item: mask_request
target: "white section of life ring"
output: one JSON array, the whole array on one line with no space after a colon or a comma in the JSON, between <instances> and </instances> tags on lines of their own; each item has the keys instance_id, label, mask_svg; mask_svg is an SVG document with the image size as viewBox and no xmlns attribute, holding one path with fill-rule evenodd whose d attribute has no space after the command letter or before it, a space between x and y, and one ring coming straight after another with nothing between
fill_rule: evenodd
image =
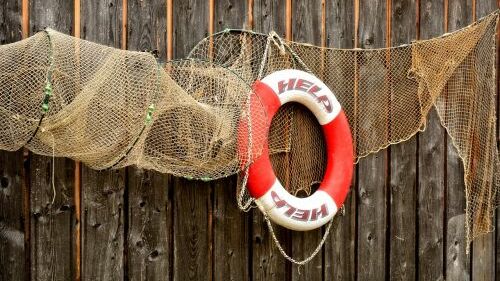
<instances>
[{"instance_id":1,"label":"white section of life ring","mask_svg":"<svg viewBox=\"0 0 500 281\"><path fill-rule=\"evenodd\" d=\"M271 87L278 97L282 105L288 102L297 102L307 107L316 117L320 125L324 125L332 121L338 115L341 110L341 106L335 96L327 86L323 82L313 75L303 71L292 69L287 69L274 72L263 78L261 81ZM320 89L317 91L312 91L316 85Z\"/></svg>"},{"instance_id":2,"label":"white section of life ring","mask_svg":"<svg viewBox=\"0 0 500 281\"><path fill-rule=\"evenodd\" d=\"M299 198L292 195L284 189L277 178L271 189L264 195L255 201L259 209L269 217L274 222L289 229L300 231L306 231L318 228L330 221L336 213L338 209L334 201L326 192L319 190L312 195L306 198Z\"/></svg>"}]
</instances>

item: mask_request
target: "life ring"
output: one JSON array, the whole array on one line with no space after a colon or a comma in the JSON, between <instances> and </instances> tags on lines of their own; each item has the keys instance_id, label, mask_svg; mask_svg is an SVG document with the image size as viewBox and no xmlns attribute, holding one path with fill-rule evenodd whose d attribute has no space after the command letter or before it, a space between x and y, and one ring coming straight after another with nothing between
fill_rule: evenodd
<instances>
[{"instance_id":1,"label":"life ring","mask_svg":"<svg viewBox=\"0 0 500 281\"><path fill-rule=\"evenodd\" d=\"M347 118L335 96L329 88L320 80L311 74L298 70L288 69L272 73L261 80L254 83L253 87L254 93L260 101L268 119L258 130L266 133L263 143L255 143L254 146L261 145L262 151L260 155L250 166L248 172L248 189L251 196L255 198L256 206L274 222L292 230L303 231L311 230L319 227L330 221L343 203L348 193L350 187L353 169L353 150L351 134ZM282 185L274 173L269 156L269 150L267 140L271 120L281 106L289 102L297 102L307 107L313 113L320 124L325 138L327 161L325 174L319 187L310 197L302 198L291 195ZM262 118L262 114L250 113L251 118ZM241 141L248 134L244 134L239 136ZM240 145L247 143L243 140Z\"/></svg>"}]
</instances>

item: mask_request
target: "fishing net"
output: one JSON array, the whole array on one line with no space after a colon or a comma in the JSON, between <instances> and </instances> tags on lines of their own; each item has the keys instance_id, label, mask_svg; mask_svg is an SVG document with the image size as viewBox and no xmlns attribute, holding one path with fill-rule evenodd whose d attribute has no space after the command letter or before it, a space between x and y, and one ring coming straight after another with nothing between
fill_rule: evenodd
<instances>
[{"instance_id":1,"label":"fishing net","mask_svg":"<svg viewBox=\"0 0 500 281\"><path fill-rule=\"evenodd\" d=\"M238 149L238 138L251 138L254 144L262 143L266 132L251 131L252 126L238 126L248 114L249 103L252 99L252 111L263 116L250 121L257 123L267 118L257 98L250 99L252 92L250 85L226 68L218 66L211 62L196 60L179 60L160 65L152 54L144 52L132 52L108 47L82 40L50 30L46 30L20 42L0 47L0 148L6 150L16 150L24 146L37 154L68 157L82 162L94 169L117 168L131 165L190 178L208 180L235 174L251 162L260 150ZM253 123L255 129L265 127Z\"/></svg>"},{"instance_id":2,"label":"fishing net","mask_svg":"<svg viewBox=\"0 0 500 281\"><path fill-rule=\"evenodd\" d=\"M191 52L189 59L160 64L152 54L115 49L65 35L48 29L20 42L0 47L0 149L13 150L25 147L38 154L73 158L95 169L118 168L131 165L193 179L211 180L243 171L240 207L247 208L251 200L245 201L246 166L261 153L260 146L268 136L274 168L291 193L311 193L311 187L320 181L325 167L324 143L319 126L312 115L300 105L291 104L283 107L272 121L269 137L265 130L267 117L257 97L252 98L251 83L277 70L292 68L309 71L324 81L336 95L347 115L351 126L356 153L354 161L396 143L404 141L425 129L427 115L432 108L436 109L464 164L466 192L467 237L469 241L478 235L492 230L494 208L498 205L499 165L496 143L496 119L495 34L499 14L495 13L464 29L435 39L414 42L409 45L385 49L353 50L323 48L284 40L274 33L267 35L246 31L224 31L202 40Z\"/></svg>"},{"instance_id":3,"label":"fishing net","mask_svg":"<svg viewBox=\"0 0 500 281\"><path fill-rule=\"evenodd\" d=\"M466 28L436 39L417 41L405 46L370 50L325 48L284 40L274 33L262 34L239 30L226 30L204 39L190 52L190 57L207 59L232 70L249 83L280 69L293 68L309 71L321 79L336 95L347 115L351 126L356 154L354 161L399 142L405 141L425 129L428 114L432 107L437 110L441 123L446 129L463 162L466 191L466 224L468 241L481 234L491 231L494 225L493 216L495 208L498 204L499 172L499 162L496 144L496 84L495 69L497 12ZM324 145L320 127L311 115L304 114L304 110L293 105L282 109L272 123L270 135L270 147L274 169L289 191L310 193L313 185L322 179L325 164Z\"/></svg>"}]
</instances>

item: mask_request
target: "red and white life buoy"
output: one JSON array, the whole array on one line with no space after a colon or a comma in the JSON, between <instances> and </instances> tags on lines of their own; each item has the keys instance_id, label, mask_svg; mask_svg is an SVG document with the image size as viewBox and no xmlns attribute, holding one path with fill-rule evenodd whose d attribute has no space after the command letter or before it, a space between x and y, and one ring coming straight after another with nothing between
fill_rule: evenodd
<instances>
[{"instance_id":1,"label":"red and white life buoy","mask_svg":"<svg viewBox=\"0 0 500 281\"><path fill-rule=\"evenodd\" d=\"M272 221L292 230L304 231L317 228L325 224L332 218L343 203L349 190L353 168L353 150L351 133L347 119L340 105L332 91L318 78L306 72L289 69L275 72L254 83L254 92L262 104L268 119L264 128L257 128L268 133L271 120L281 106L288 102L297 102L307 107L315 116L322 127L326 145L327 163L324 177L317 191L307 198L296 197L287 192L275 175L269 156L267 137L264 143L253 145L262 145L262 154L249 166L248 188L250 195L255 198L256 203L260 210L268 215ZM251 118L259 118L251 113Z\"/></svg>"}]
</instances>

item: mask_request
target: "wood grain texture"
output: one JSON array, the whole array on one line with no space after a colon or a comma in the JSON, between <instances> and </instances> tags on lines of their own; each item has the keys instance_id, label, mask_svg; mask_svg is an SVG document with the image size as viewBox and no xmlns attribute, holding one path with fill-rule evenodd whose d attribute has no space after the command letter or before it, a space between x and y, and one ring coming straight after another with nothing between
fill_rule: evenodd
<instances>
[{"instance_id":1,"label":"wood grain texture","mask_svg":"<svg viewBox=\"0 0 500 281\"><path fill-rule=\"evenodd\" d=\"M246 1L232 0L226 0L224 1L215 1L214 14L214 24L215 32L224 30L225 28L240 29L247 28L248 24L248 4Z\"/></svg>"},{"instance_id":2,"label":"wood grain texture","mask_svg":"<svg viewBox=\"0 0 500 281\"><path fill-rule=\"evenodd\" d=\"M99 0L87 0L85 1L81 1L80 14L81 12L81 31L80 29L81 38L94 42L117 48L120 48L121 44L121 35L122 31L121 27L122 1L118 0L98 1Z\"/></svg>"},{"instance_id":3,"label":"wood grain texture","mask_svg":"<svg viewBox=\"0 0 500 281\"><path fill-rule=\"evenodd\" d=\"M497 280L495 276L495 258L498 258L493 250L495 247L494 233L488 233L478 238L473 242L472 263L472 280L476 281Z\"/></svg>"},{"instance_id":4,"label":"wood grain texture","mask_svg":"<svg viewBox=\"0 0 500 281\"><path fill-rule=\"evenodd\" d=\"M391 146L390 151L390 199L389 210L390 216L389 253L390 257L389 262L389 276L390 280L416 280L416 267L415 263L416 239L416 227L417 223L416 210L417 160L417 142L415 136L409 140L402 143ZM392 46L398 46L403 44L407 44L416 39L416 5L415 1L396 0L392 2L391 18L391 40ZM397 100L397 96L393 94L391 97L391 101Z\"/></svg>"},{"instance_id":5,"label":"wood grain texture","mask_svg":"<svg viewBox=\"0 0 500 281\"><path fill-rule=\"evenodd\" d=\"M33 0L29 1L29 5L30 35L31 35L48 27L66 34L73 34L72 27L73 29L73 5L72 1L54 0Z\"/></svg>"},{"instance_id":6,"label":"wood grain texture","mask_svg":"<svg viewBox=\"0 0 500 281\"><path fill-rule=\"evenodd\" d=\"M26 272L24 240L25 238L23 208L23 197L22 188L23 180L22 176L23 168L23 150L15 152L0 151L0 156L0 281L21 280L25 280L26 276ZM6 35L5 30L0 30L0 36ZM13 38L4 37L7 41ZM0 9L0 14L3 14Z\"/></svg>"},{"instance_id":7,"label":"wood grain texture","mask_svg":"<svg viewBox=\"0 0 500 281\"><path fill-rule=\"evenodd\" d=\"M0 281L10 281L25 280L26 276L25 251L24 243L25 237L23 203L23 150L15 152L0 151ZM21 9L20 2L15 0L9 0L0 5L0 22L5 23L0 26L0 44L6 44L21 40Z\"/></svg>"},{"instance_id":8,"label":"wood grain texture","mask_svg":"<svg viewBox=\"0 0 500 281\"><path fill-rule=\"evenodd\" d=\"M470 258L466 253L465 213L466 206L465 197L465 186L463 178L463 163L458 154L456 149L453 145L452 140L449 136L446 136L446 154L446 207L445 222L446 236L444 247L446 256L445 265L445 278L451 280L470 280ZM467 25L472 22L472 0L452 0L448 2L448 12L446 24L447 28L446 32L452 32Z\"/></svg>"},{"instance_id":9,"label":"wood grain texture","mask_svg":"<svg viewBox=\"0 0 500 281\"><path fill-rule=\"evenodd\" d=\"M83 166L82 178L82 280L120 280L125 274L123 266L124 238L124 206L123 202L125 183L125 174L123 170L103 171L96 171Z\"/></svg>"},{"instance_id":10,"label":"wood grain texture","mask_svg":"<svg viewBox=\"0 0 500 281\"><path fill-rule=\"evenodd\" d=\"M445 167L446 167L445 158L446 149L444 141L445 137L445 132L441 125L435 110L433 108L428 116L427 127L425 131L419 134L418 177L419 184L418 189L418 249L418 275L421 280L444 280L444 275L443 271L444 265L443 249L444 237L443 223L445 210L444 203ZM420 4L420 39L425 39L441 35L444 31L444 8L443 1L431 1L423 0Z\"/></svg>"},{"instance_id":11,"label":"wood grain texture","mask_svg":"<svg viewBox=\"0 0 500 281\"><path fill-rule=\"evenodd\" d=\"M174 217L174 247L173 251L174 267L173 280L187 280L212 279L212 264L213 259L212 250L212 225L211 221L212 209L212 193L211 184L198 181L190 181L185 179L175 178L174 183L174 203L173 207ZM173 38L173 53L175 59L185 57L198 41L208 35L209 2L200 0L174 0L173 5L173 27L174 31Z\"/></svg>"},{"instance_id":12,"label":"wood grain texture","mask_svg":"<svg viewBox=\"0 0 500 281\"><path fill-rule=\"evenodd\" d=\"M285 23L286 19L285 10L285 1L271 0L272 1L264 0L253 0L253 21L254 25L252 29L258 32L267 33L271 31L277 32L280 36L285 37Z\"/></svg>"},{"instance_id":13,"label":"wood grain texture","mask_svg":"<svg viewBox=\"0 0 500 281\"><path fill-rule=\"evenodd\" d=\"M128 216L129 224L128 251L128 276L129 280L163 280L170 276L171 235L168 234L172 232L171 223L171 207L168 195L171 188L171 177L158 173L134 168L129 171L128 184L129 191Z\"/></svg>"},{"instance_id":14,"label":"wood grain texture","mask_svg":"<svg viewBox=\"0 0 500 281\"><path fill-rule=\"evenodd\" d=\"M153 51L157 50L160 59L165 61L166 55L166 48L167 36L166 26L167 22L166 17L166 1L162 0L147 1L137 0L128 0L127 39L128 37L127 44L129 50L142 51Z\"/></svg>"},{"instance_id":15,"label":"wood grain texture","mask_svg":"<svg viewBox=\"0 0 500 281\"><path fill-rule=\"evenodd\" d=\"M73 207L73 185L74 161L59 158L55 158L55 175L52 179L52 158L32 155L30 173L31 199L31 227L30 231L31 253L31 280L69 280L74 278L74 257L72 253L73 247L73 228L74 224ZM51 180L54 180L56 189L54 204L52 202L54 194L52 188Z\"/></svg>"},{"instance_id":16,"label":"wood grain texture","mask_svg":"<svg viewBox=\"0 0 500 281\"><path fill-rule=\"evenodd\" d=\"M356 173L354 173L353 182L351 186L351 190L344 204L345 212L343 216L339 213L336 216L331 234L325 244L324 253L324 280L355 280L356 238ZM355 32L354 25L354 1L348 1L336 0L334 1L326 1L326 46L338 48L353 48ZM345 75L353 75L348 71L349 67L344 69ZM355 89L349 89L351 92Z\"/></svg>"},{"instance_id":17,"label":"wood grain texture","mask_svg":"<svg viewBox=\"0 0 500 281\"><path fill-rule=\"evenodd\" d=\"M336 0L331 2L329 1L326 2L326 34L327 38L326 43L327 47L344 48L349 49L354 47L354 38L355 34L354 23L354 2L347 3L344 1Z\"/></svg>"},{"instance_id":18,"label":"wood grain texture","mask_svg":"<svg viewBox=\"0 0 500 281\"><path fill-rule=\"evenodd\" d=\"M82 216L81 220L82 230L82 280L92 280L121 279L124 275L123 263L124 239L124 199L125 175L124 171L107 170L101 171L96 171L82 165ZM93 1L81 1L81 28L80 32L83 39L118 48L120 47L121 19L121 1L115 0L106 2L91 0Z\"/></svg>"},{"instance_id":19,"label":"wood grain texture","mask_svg":"<svg viewBox=\"0 0 500 281\"><path fill-rule=\"evenodd\" d=\"M386 268L386 233L387 229L386 190L388 162L387 151L381 151L360 160L358 164L358 195L357 216L358 220L357 255L357 279L362 280L384 280L387 272L381 269ZM376 48L385 46L386 24L386 2L380 0L360 1L359 14L359 48ZM359 98L359 104L363 103L367 106L374 106L378 109L384 104L367 104L365 98L369 98L362 88L363 83L370 83L371 75L365 73L360 76L359 83L360 87ZM381 118L373 115L369 117L374 121ZM375 110L367 110L367 112L375 112ZM378 122L378 126L383 125ZM376 94L384 94L380 92Z\"/></svg>"},{"instance_id":20,"label":"wood grain texture","mask_svg":"<svg viewBox=\"0 0 500 281\"><path fill-rule=\"evenodd\" d=\"M133 280L163 280L171 275L170 256L171 235L172 229L171 202L168 197L171 186L172 177L152 171L140 170L134 167L128 167L128 216L127 259L128 279ZM127 45L129 50L142 51L155 51L161 61L165 61L166 57L167 32L166 1L157 0L152 1L128 0L127 36L128 40Z\"/></svg>"},{"instance_id":21,"label":"wood grain texture","mask_svg":"<svg viewBox=\"0 0 500 281\"><path fill-rule=\"evenodd\" d=\"M173 55L174 59L180 59L186 57L195 45L201 40L208 35L208 28L209 8L208 1L198 0L189 0L185 1L181 0L173 0L173 27L174 31L173 38Z\"/></svg>"},{"instance_id":22,"label":"wood grain texture","mask_svg":"<svg viewBox=\"0 0 500 281\"><path fill-rule=\"evenodd\" d=\"M209 210L212 206L210 185L206 184L202 184L184 179L176 178L174 181L174 203L173 207L174 215L174 270L173 274L174 280L197 280L201 277L208 279L212 274L212 265L211 244L209 240L210 231L212 230L209 224Z\"/></svg>"},{"instance_id":23,"label":"wood grain texture","mask_svg":"<svg viewBox=\"0 0 500 281\"><path fill-rule=\"evenodd\" d=\"M227 178L215 181L213 185L214 200L213 211L214 270L214 280L250 280L250 235L250 225L251 221L248 213L240 211L236 203L237 176L232 176ZM248 7L246 1L233 1L215 1L214 14L214 33L228 28L245 28L248 22Z\"/></svg>"},{"instance_id":24,"label":"wood grain texture","mask_svg":"<svg viewBox=\"0 0 500 281\"><path fill-rule=\"evenodd\" d=\"M213 186L214 192L214 209L213 213L214 235L214 280L250 280L251 273L250 262L251 256L249 255L250 251L250 218L249 214L239 210L235 200L236 196L236 176L214 182Z\"/></svg>"},{"instance_id":25,"label":"wood grain texture","mask_svg":"<svg viewBox=\"0 0 500 281\"><path fill-rule=\"evenodd\" d=\"M74 162L67 159L46 157L33 154L30 160L30 205L31 212L30 221L30 240L31 280L68 280L73 279L75 275L74 268L75 264L73 252L74 240L74 227L75 221L73 203L73 190ZM72 34L72 20L73 6L71 1L57 0L38 1L30 1L30 33L32 34L45 28L49 27L67 34ZM56 191L54 205L52 202L54 194L51 182L54 181ZM53 160L55 165L54 178L52 178Z\"/></svg>"}]
</instances>

